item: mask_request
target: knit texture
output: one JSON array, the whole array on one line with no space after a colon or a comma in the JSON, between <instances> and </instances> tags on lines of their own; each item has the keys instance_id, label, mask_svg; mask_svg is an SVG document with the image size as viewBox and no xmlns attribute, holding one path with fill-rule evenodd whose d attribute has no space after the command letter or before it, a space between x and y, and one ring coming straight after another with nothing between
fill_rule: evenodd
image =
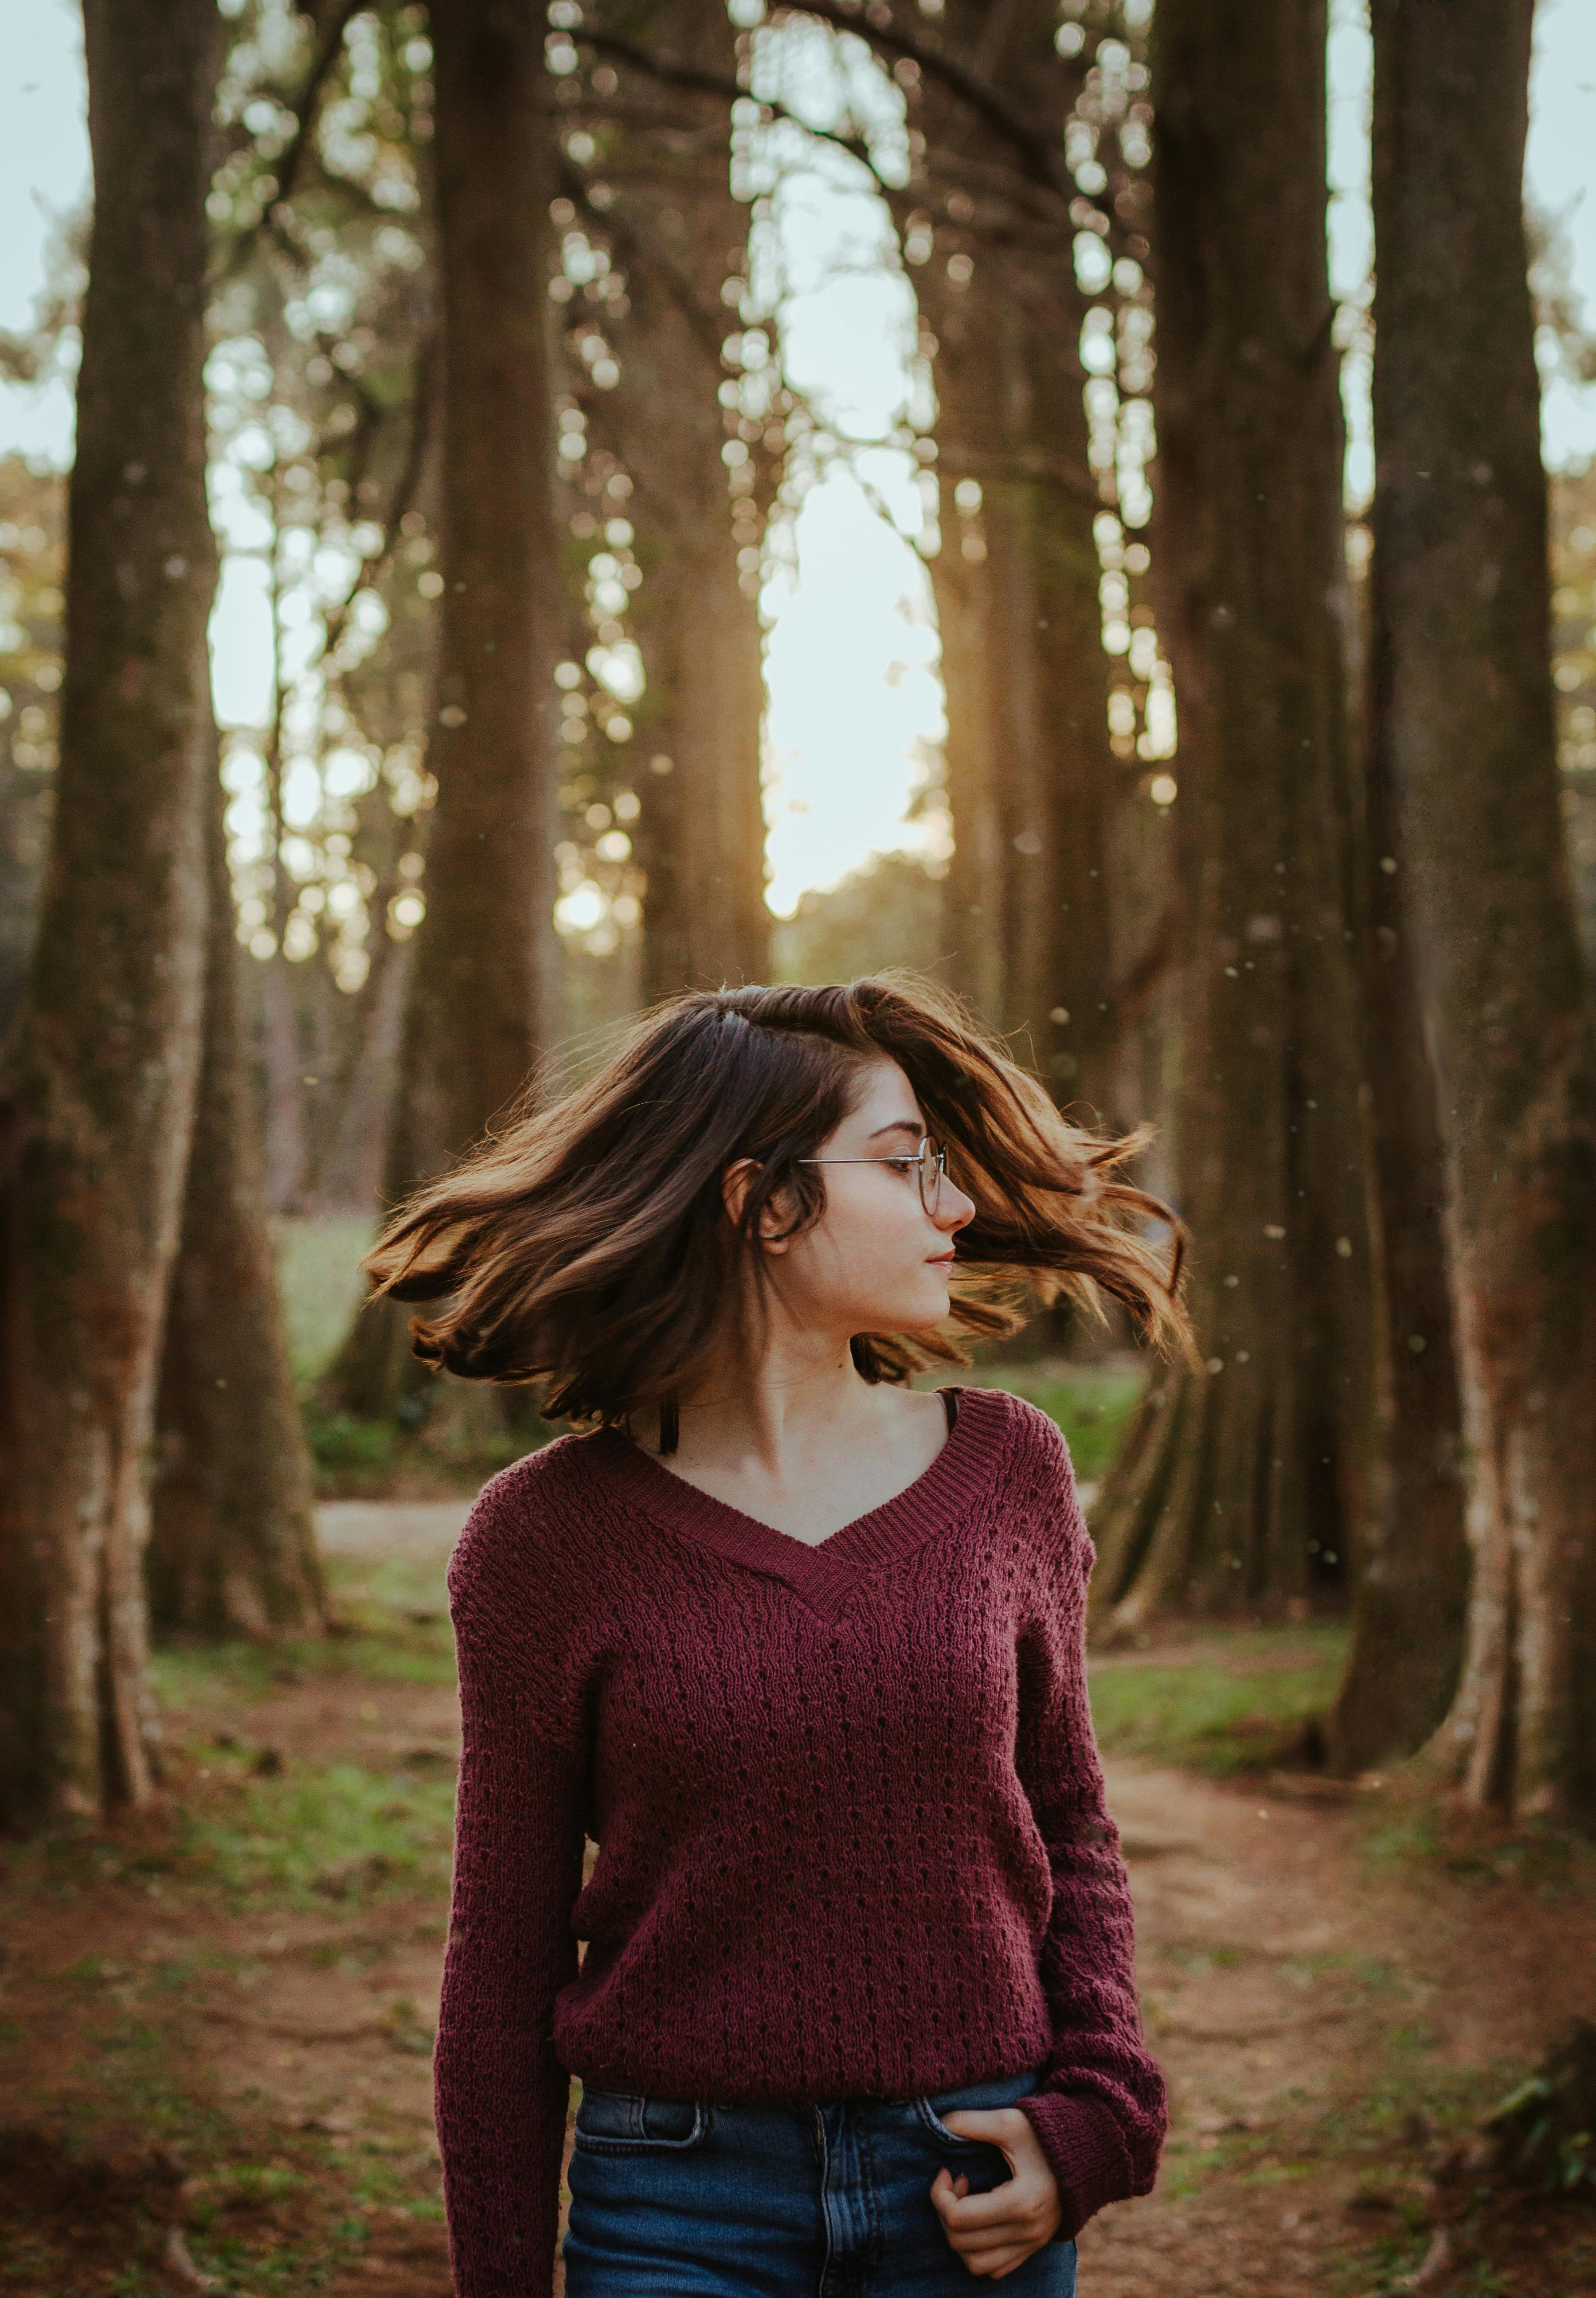
<instances>
[{"instance_id":1,"label":"knit texture","mask_svg":"<svg viewBox=\"0 0 1596 2298\"><path fill-rule=\"evenodd\" d=\"M602 2088L725 2104L907 2097L1040 2067L1040 2089L1023 2103L1058 2179L1068 2236L1105 2203L1151 2189L1166 2122L1165 2087L1142 2034L1134 1983L1132 1906L1092 1733L1084 1679L1084 1601L1092 1554L1063 1442L1046 1416L1000 1391L963 1390L955 1426L930 1468L897 1497L813 1548L698 1492L614 1431L558 1440L486 1485L449 1570L464 1725L452 1908L436 2054L436 2103L457 2298L542 2298L550 2289L569 2073ZM601 1847L583 1889L584 1834Z\"/></svg>"}]
</instances>

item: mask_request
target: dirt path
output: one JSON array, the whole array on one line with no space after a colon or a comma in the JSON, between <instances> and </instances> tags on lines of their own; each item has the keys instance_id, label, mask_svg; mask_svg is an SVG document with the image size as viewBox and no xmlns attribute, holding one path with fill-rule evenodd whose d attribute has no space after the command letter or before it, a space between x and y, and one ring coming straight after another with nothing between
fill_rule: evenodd
<instances>
[{"instance_id":1,"label":"dirt path","mask_svg":"<svg viewBox=\"0 0 1596 2298\"><path fill-rule=\"evenodd\" d=\"M396 1610L409 1643L336 1649L322 1663L258 1666L242 1681L194 1675L170 1715L168 1820L112 1846L12 1856L0 1890L7 1951L0 2027L0 2289L45 2298L181 2290L161 2218L184 2221L188 2252L242 2298L283 2290L447 2298L426 2049L435 2018L456 1718L435 1586L463 1508L344 1505L324 1511L324 1539L351 1606L376 1573L424 1596ZM1175 2121L1158 2193L1102 2216L1082 2238L1082 2298L1185 2298L1227 2290L1277 2298L1396 2290L1425 2248L1410 2209L1435 2141L1536 2057L1564 2018L1596 2000L1596 1905L1556 1873L1525 1872L1517 1849L1476 1855L1468 1872L1433 1855L1377 1790L1328 1793L1311 1781L1226 1786L1168 1769L1115 1763L1109 1776L1137 1897L1145 2018L1171 2082ZM1513 2227L1507 2256L1453 2288L1563 2298L1596 2290L1596 2214L1528 2212ZM168 2206L151 2199L151 2135L189 2186ZM122 2215L105 2201L128 2149L144 2145ZM212 2098L231 2137L194 2136L195 2093ZM88 2133L100 2150L94 2193L72 2182ZM273 1829L310 1864L285 1865Z\"/></svg>"}]
</instances>

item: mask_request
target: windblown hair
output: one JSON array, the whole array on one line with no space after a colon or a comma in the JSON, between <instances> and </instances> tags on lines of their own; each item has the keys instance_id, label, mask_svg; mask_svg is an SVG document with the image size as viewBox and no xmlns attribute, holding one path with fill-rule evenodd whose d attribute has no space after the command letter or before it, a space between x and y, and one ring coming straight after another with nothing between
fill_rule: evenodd
<instances>
[{"instance_id":1,"label":"windblown hair","mask_svg":"<svg viewBox=\"0 0 1596 2298\"><path fill-rule=\"evenodd\" d=\"M585 1424L619 1424L652 1407L673 1434L676 1397L702 1373L744 1293L742 1272L765 1269L756 1239L761 1212L779 1195L790 1235L815 1224L825 1207L823 1178L806 1165L849 1111L867 1065L885 1055L902 1066L955 1179L978 1209L960 1235L949 1331L859 1335L853 1355L866 1379L904 1381L929 1362L968 1363L954 1334L990 1336L1017 1330L1028 1305L1068 1298L1101 1318L1103 1294L1121 1301L1155 1346L1192 1347L1179 1292L1186 1233L1167 1206L1118 1178L1116 1170L1151 1139L1150 1128L1112 1140L1070 1125L1043 1089L939 987L908 974L881 973L831 988L754 987L683 995L649 1013L600 1074L550 1107L530 1103L509 1125L400 1209L363 1262L376 1294L444 1304L410 1327L417 1355L464 1377L536 1385L544 1412ZM735 1229L724 1212L722 1176L742 1158L759 1164ZM1148 1219L1169 1225L1167 1255L1138 1233Z\"/></svg>"}]
</instances>

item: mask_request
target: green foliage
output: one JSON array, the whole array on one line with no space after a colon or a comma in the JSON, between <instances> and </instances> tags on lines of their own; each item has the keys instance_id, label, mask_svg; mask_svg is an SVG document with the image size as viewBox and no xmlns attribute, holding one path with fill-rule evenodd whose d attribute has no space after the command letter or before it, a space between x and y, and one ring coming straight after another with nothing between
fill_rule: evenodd
<instances>
[{"instance_id":1,"label":"green foliage","mask_svg":"<svg viewBox=\"0 0 1596 2298\"><path fill-rule=\"evenodd\" d=\"M402 1433L397 1422L364 1420L343 1412L324 1413L312 1398L302 1406L306 1434L311 1454L325 1484L335 1490L380 1492L390 1484Z\"/></svg>"},{"instance_id":2,"label":"green foliage","mask_svg":"<svg viewBox=\"0 0 1596 2298\"><path fill-rule=\"evenodd\" d=\"M906 965L933 971L941 955L941 889L918 858L890 853L875 858L843 877L835 887L805 893L792 919L778 922L772 930L773 970L777 980L813 984L846 981L885 966Z\"/></svg>"},{"instance_id":3,"label":"green foliage","mask_svg":"<svg viewBox=\"0 0 1596 2298\"><path fill-rule=\"evenodd\" d=\"M1201 1643L1135 1658L1109 1656L1096 1658L1091 1670L1091 1698L1096 1732L1104 1752L1183 1765L1221 1778L1300 1762L1303 1732L1326 1709L1341 1674L1347 1631L1337 1625L1206 1632Z\"/></svg>"}]
</instances>

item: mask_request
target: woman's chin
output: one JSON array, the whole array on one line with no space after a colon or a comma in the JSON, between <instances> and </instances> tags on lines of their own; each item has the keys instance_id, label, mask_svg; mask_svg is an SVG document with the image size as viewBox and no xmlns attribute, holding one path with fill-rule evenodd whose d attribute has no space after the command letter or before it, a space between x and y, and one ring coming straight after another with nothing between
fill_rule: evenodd
<instances>
[{"instance_id":1,"label":"woman's chin","mask_svg":"<svg viewBox=\"0 0 1596 2298\"><path fill-rule=\"evenodd\" d=\"M950 1288L944 1279L917 1289L918 1294L915 1313L912 1316L905 1315L897 1326L888 1328L911 1332L933 1332L946 1323L950 1311L951 1302Z\"/></svg>"},{"instance_id":2,"label":"woman's chin","mask_svg":"<svg viewBox=\"0 0 1596 2298\"><path fill-rule=\"evenodd\" d=\"M857 1326L860 1332L883 1334L933 1334L947 1322L950 1310L950 1291L946 1280L917 1285L890 1304L884 1302L873 1307Z\"/></svg>"}]
</instances>

